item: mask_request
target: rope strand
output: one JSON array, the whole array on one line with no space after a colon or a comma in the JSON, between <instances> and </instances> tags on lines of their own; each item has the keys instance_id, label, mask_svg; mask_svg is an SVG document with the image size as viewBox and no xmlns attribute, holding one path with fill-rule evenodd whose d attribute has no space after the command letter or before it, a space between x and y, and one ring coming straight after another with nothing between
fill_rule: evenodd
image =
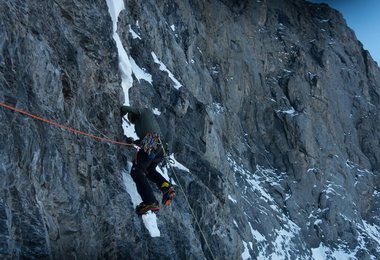
<instances>
[{"instance_id":1,"label":"rope strand","mask_svg":"<svg viewBox=\"0 0 380 260\"><path fill-rule=\"evenodd\" d=\"M194 211L186 194L184 189L181 184L180 185L179 179L174 169L170 163L169 161L169 166L174 176L177 183L181 190L190 209L192 215L195 220L196 224L198 227L201 234L210 253L213 260L215 260L216 259L207 240L205 235L202 229ZM163 147L163 151L165 160L167 160L168 157L167 156L165 148ZM163 144L160 138L159 137L159 141L161 144L163 146Z\"/></svg>"},{"instance_id":2,"label":"rope strand","mask_svg":"<svg viewBox=\"0 0 380 260\"><path fill-rule=\"evenodd\" d=\"M102 137L91 134L81 131L77 130L73 128L62 125L52 121L35 115L31 113L25 111L5 104L0 102L0 106L19 113L30 117L37 120L50 124L54 126L76 134L82 135L95 139L99 141L104 141L109 143L127 146L136 148L135 145L124 142L117 141Z\"/></svg>"}]
</instances>

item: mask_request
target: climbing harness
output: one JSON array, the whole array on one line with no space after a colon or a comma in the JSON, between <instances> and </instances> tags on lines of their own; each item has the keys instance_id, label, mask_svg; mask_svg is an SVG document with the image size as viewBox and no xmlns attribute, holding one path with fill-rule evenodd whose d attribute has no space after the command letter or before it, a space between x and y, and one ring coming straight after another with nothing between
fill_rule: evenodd
<instances>
[{"instance_id":1,"label":"climbing harness","mask_svg":"<svg viewBox=\"0 0 380 260\"><path fill-rule=\"evenodd\" d=\"M137 147L133 144L112 140L111 139L98 136L81 131L77 130L73 128L62 125L47 119L38 116L20 109L10 106L0 102L0 106L19 113L30 117L37 120L47 123L54 126L65 130L73 133L89 137L95 139L99 141L103 141L114 144L122 145L135 148Z\"/></svg>"},{"instance_id":2,"label":"climbing harness","mask_svg":"<svg viewBox=\"0 0 380 260\"><path fill-rule=\"evenodd\" d=\"M179 179L173 167L169 162L168 164L172 172L176 182L180 188L188 205L192 215L201 234L202 238L203 238L208 249L211 255L212 259L216 259L203 231L198 220L194 211L186 194L184 189L181 184L180 185ZM164 158L168 158L168 156L165 149L163 149L164 157ZM159 136L159 142L161 145L163 144ZM172 158L173 163L174 165L174 161Z\"/></svg>"}]
</instances>

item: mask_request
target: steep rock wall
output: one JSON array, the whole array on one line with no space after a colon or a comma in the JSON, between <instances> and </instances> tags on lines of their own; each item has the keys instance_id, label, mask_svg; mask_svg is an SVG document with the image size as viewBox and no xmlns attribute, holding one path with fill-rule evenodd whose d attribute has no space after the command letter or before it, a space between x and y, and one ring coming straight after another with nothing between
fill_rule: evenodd
<instances>
[{"instance_id":1,"label":"steep rock wall","mask_svg":"<svg viewBox=\"0 0 380 260\"><path fill-rule=\"evenodd\" d=\"M73 135L60 129L2 108L1 112L1 183L1 201L0 256L14 258L50 258L58 259L66 257L91 258L108 254L116 247L113 243L122 235L116 228L122 216L124 222L126 204L119 201L129 199L123 194L124 188L115 170L122 166L122 157L118 147ZM43 4L37 1L7 1L1 3L1 39L0 78L1 84L0 99L7 104L71 127L97 135L117 139L122 136L118 108L121 98L115 45L110 36L112 27L105 1L93 1L89 4L78 1L49 1Z\"/></svg>"},{"instance_id":2,"label":"steep rock wall","mask_svg":"<svg viewBox=\"0 0 380 260\"><path fill-rule=\"evenodd\" d=\"M149 1L127 1L119 17L118 33L129 56L141 68L152 75L153 84L135 78L129 93L132 104L156 108L162 113L158 118L171 151L191 172L176 169L181 184L205 236L205 241L179 188L172 207L161 211L158 224L162 234L160 238L151 238L139 218L134 215L131 200L123 184L122 173L134 152L121 147L70 134L5 109L1 108L1 145L0 255L6 257L67 258L150 258L193 259L212 258L209 248L216 259L237 259L248 254L253 258L275 256L285 259L312 257L316 248L332 256L334 251L344 250L361 259L380 256L378 238L369 229L379 227L379 117L380 75L379 68L360 44L339 13L324 5L315 5L302 1L171 1L161 2ZM1 4L0 101L88 132L118 140L122 140L121 123L118 107L123 101L117 62L117 50L112 38L112 24L105 1L59 1L42 5L35 1L10 1ZM151 52L168 68L182 85L178 90L170 76L161 69Z\"/></svg>"}]
</instances>

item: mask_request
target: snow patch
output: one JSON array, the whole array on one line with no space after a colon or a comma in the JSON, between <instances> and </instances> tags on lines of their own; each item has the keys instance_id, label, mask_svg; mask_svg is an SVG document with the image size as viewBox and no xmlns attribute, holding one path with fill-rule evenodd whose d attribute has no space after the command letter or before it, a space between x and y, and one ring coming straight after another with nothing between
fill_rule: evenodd
<instances>
[{"instance_id":1,"label":"snow patch","mask_svg":"<svg viewBox=\"0 0 380 260\"><path fill-rule=\"evenodd\" d=\"M146 72L147 71L143 68L140 68L136 63L133 58L130 58L131 66L132 64L132 69L133 73L139 81L140 83L140 80L144 80L148 82L152 85L152 75Z\"/></svg>"},{"instance_id":2,"label":"snow patch","mask_svg":"<svg viewBox=\"0 0 380 260\"><path fill-rule=\"evenodd\" d=\"M281 113L290 115L292 117L297 116L295 115L299 115L298 114L294 108L292 107L286 109L274 110L278 113Z\"/></svg>"},{"instance_id":3,"label":"snow patch","mask_svg":"<svg viewBox=\"0 0 380 260\"><path fill-rule=\"evenodd\" d=\"M122 44L119 36L117 33L117 24L119 13L125 8L123 0L107 0L107 4L109 11L111 17L113 22L113 38L117 46L118 53L119 59L119 69L121 74L122 82L122 87L125 99L125 105L129 105L129 98L128 91L131 86L133 82L132 73L132 67L129 60L128 56Z\"/></svg>"},{"instance_id":4,"label":"snow patch","mask_svg":"<svg viewBox=\"0 0 380 260\"><path fill-rule=\"evenodd\" d=\"M170 157L171 161L172 159L174 163L173 166L174 167L175 167L179 169L190 173L190 170L186 167L180 163L175 159L174 154L171 154Z\"/></svg>"},{"instance_id":5,"label":"snow patch","mask_svg":"<svg viewBox=\"0 0 380 260\"><path fill-rule=\"evenodd\" d=\"M256 230L252 228L252 226L250 222L248 222L248 223L250 227L251 233L254 239L258 242L265 242L266 240L266 239L261 233Z\"/></svg>"},{"instance_id":6,"label":"snow patch","mask_svg":"<svg viewBox=\"0 0 380 260\"><path fill-rule=\"evenodd\" d=\"M211 109L215 112L213 113L220 114L221 114L225 112L225 110L223 106L219 103L214 102L213 104L212 102Z\"/></svg>"},{"instance_id":7,"label":"snow patch","mask_svg":"<svg viewBox=\"0 0 380 260\"><path fill-rule=\"evenodd\" d=\"M245 185L245 194L249 190L253 191L257 194L258 198L264 200L268 205L261 210L261 214L269 215L270 214L275 215L281 225L281 228L275 229L272 232L270 236L274 238L269 246L265 237L252 227L250 222L248 222L251 229L252 236L256 240L255 244L259 250L259 254L256 259L292 259L293 253L296 251L294 242L299 240L300 227L295 224L291 219L287 217L266 188L268 186L277 186L281 187L280 180L285 173L278 174L275 170L256 165L256 170L253 172L248 171L242 164L238 164L232 157L231 154L227 153L227 158L232 170L237 174L236 179L242 178L248 185ZM251 200L249 200L247 196L243 196L244 200L251 205Z\"/></svg>"},{"instance_id":8,"label":"snow patch","mask_svg":"<svg viewBox=\"0 0 380 260\"><path fill-rule=\"evenodd\" d=\"M123 0L107 0L107 4L111 18L113 22L113 32L116 33L117 29L117 24L119 13L125 8Z\"/></svg>"},{"instance_id":9,"label":"snow patch","mask_svg":"<svg viewBox=\"0 0 380 260\"><path fill-rule=\"evenodd\" d=\"M136 133L132 124L130 123L125 119L124 118L122 125L122 126L124 133L125 136L133 138L134 140L138 140L139 138Z\"/></svg>"},{"instance_id":10,"label":"snow patch","mask_svg":"<svg viewBox=\"0 0 380 260\"><path fill-rule=\"evenodd\" d=\"M142 219L145 226L148 230L150 234L151 237L160 237L160 231L157 226L157 218L156 214L155 214L150 211L147 211L149 212L142 216Z\"/></svg>"},{"instance_id":11,"label":"snow patch","mask_svg":"<svg viewBox=\"0 0 380 260\"><path fill-rule=\"evenodd\" d=\"M132 73L132 66L127 54L121 42L120 38L118 34L114 33L113 37L116 43L118 52L119 60L119 68L121 76L122 82L122 87L125 99L125 105L129 105L129 96L128 91L130 87L132 87L133 82Z\"/></svg>"},{"instance_id":12,"label":"snow patch","mask_svg":"<svg viewBox=\"0 0 380 260\"><path fill-rule=\"evenodd\" d=\"M235 219L234 218L233 222L237 229L239 229L239 227Z\"/></svg>"},{"instance_id":13,"label":"snow patch","mask_svg":"<svg viewBox=\"0 0 380 260\"><path fill-rule=\"evenodd\" d=\"M375 225L372 225L365 221L363 221L363 223L364 229L369 236L375 241L377 241L379 246L380 246L380 227Z\"/></svg>"},{"instance_id":14,"label":"snow patch","mask_svg":"<svg viewBox=\"0 0 380 260\"><path fill-rule=\"evenodd\" d=\"M132 29L130 25L129 26L129 31L131 34L133 39L141 39L139 40L143 39Z\"/></svg>"},{"instance_id":15,"label":"snow patch","mask_svg":"<svg viewBox=\"0 0 380 260\"><path fill-rule=\"evenodd\" d=\"M161 112L156 108L154 108L153 111L154 114L157 115L161 115Z\"/></svg>"},{"instance_id":16,"label":"snow patch","mask_svg":"<svg viewBox=\"0 0 380 260\"><path fill-rule=\"evenodd\" d=\"M243 242L244 250L244 251L241 256L243 260L245 260L252 259L252 258L249 252L248 244L244 241L241 242Z\"/></svg>"},{"instance_id":17,"label":"snow patch","mask_svg":"<svg viewBox=\"0 0 380 260\"><path fill-rule=\"evenodd\" d=\"M151 54L153 58L155 63L160 65L160 70L168 73L168 74L170 78L174 83L174 87L178 90L182 85L174 76L167 68L158 58L154 52L151 52Z\"/></svg>"},{"instance_id":18,"label":"snow patch","mask_svg":"<svg viewBox=\"0 0 380 260\"><path fill-rule=\"evenodd\" d=\"M231 195L228 195L228 199L234 203L235 204L237 204L237 202L234 198L233 199Z\"/></svg>"},{"instance_id":19,"label":"snow patch","mask_svg":"<svg viewBox=\"0 0 380 260\"><path fill-rule=\"evenodd\" d=\"M255 174L252 174L248 171L244 169L244 167L233 160L230 154L227 154L227 160L235 173L238 173L243 176L252 189L258 191L266 202L270 202L274 203L274 200L269 193L262 188L258 179L259 176Z\"/></svg>"},{"instance_id":20,"label":"snow patch","mask_svg":"<svg viewBox=\"0 0 380 260\"><path fill-rule=\"evenodd\" d=\"M325 246L324 246L322 242L318 248L316 248L312 249L312 259L316 260L335 259L358 259L355 257L355 253L351 252L347 252L343 249L339 249L333 250Z\"/></svg>"},{"instance_id":21,"label":"snow patch","mask_svg":"<svg viewBox=\"0 0 380 260\"><path fill-rule=\"evenodd\" d=\"M296 230L292 230L292 229L289 231L284 229L278 230L276 230L277 236L275 240L272 244L275 250L270 256L269 259L292 259L292 252L294 252L292 245L293 245L292 240L294 238L298 235L299 228L294 226L292 227L297 229Z\"/></svg>"},{"instance_id":22,"label":"snow patch","mask_svg":"<svg viewBox=\"0 0 380 260\"><path fill-rule=\"evenodd\" d=\"M134 208L142 202L142 200L140 196L137 191L137 189L135 183L129 173L132 166L132 162L128 162L128 169L123 171L122 172L123 182L127 191L131 198L132 203Z\"/></svg>"},{"instance_id":23,"label":"snow patch","mask_svg":"<svg viewBox=\"0 0 380 260\"><path fill-rule=\"evenodd\" d=\"M319 23L328 23L330 20L331 19L319 19Z\"/></svg>"}]
</instances>

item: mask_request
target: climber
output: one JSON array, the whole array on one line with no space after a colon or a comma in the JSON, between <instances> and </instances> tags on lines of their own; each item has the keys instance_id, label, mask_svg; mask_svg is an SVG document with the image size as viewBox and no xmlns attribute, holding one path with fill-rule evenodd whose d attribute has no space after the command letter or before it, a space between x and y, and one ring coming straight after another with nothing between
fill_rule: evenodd
<instances>
[{"instance_id":1,"label":"climber","mask_svg":"<svg viewBox=\"0 0 380 260\"><path fill-rule=\"evenodd\" d=\"M140 147L135 157L131 171L131 175L136 185L138 193L141 195L142 201L136 208L136 212L138 215L142 215L149 211L155 212L159 211L159 204L154 195L151 187L147 179L155 183L162 193L162 205L169 206L175 194L172 184L165 179L162 175L157 172L156 167L164 158L164 149L160 136L160 128L153 113L148 108L140 109L128 106L122 106L120 110L122 118L127 114L128 121L134 125L135 131L140 140L134 141L130 138L126 138L132 141Z\"/></svg>"}]
</instances>

